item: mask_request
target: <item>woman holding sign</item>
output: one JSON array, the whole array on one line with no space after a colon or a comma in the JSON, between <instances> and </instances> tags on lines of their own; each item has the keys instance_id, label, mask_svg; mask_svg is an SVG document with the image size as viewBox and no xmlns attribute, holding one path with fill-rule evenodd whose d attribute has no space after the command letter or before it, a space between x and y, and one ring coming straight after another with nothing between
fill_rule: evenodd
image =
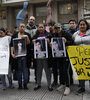
<instances>
[{"instance_id":1,"label":"woman holding sign","mask_svg":"<svg viewBox=\"0 0 90 100\"><path fill-rule=\"evenodd\" d=\"M7 36L7 35L5 35L5 29L4 28L0 28L0 39L2 39L2 41L8 40L8 42L7 43L6 42L3 42L3 43L2 42L0 46L1 48L0 49L1 51L0 52L2 52L1 54L3 55L0 55L3 60L2 63L0 65L1 68L0 68L0 70L3 74L0 75L0 77L2 82L2 89L5 90L7 89L6 77L5 74L7 72L7 67L4 67L4 65L2 64L4 60L5 60L5 62L4 63L6 64L5 62L8 62L8 60L5 59L5 58L8 58L7 55L4 55L4 53L3 52L7 51L8 52L8 48L7 49L4 48L4 46L7 47L7 44L9 44L10 45L10 42L11 42L11 36ZM9 82L9 86L10 88L14 88L13 82L12 82L12 71L11 71L11 56L9 56L10 59L9 59L9 68L8 68L8 74L7 77ZM4 49L2 50L2 48ZM7 66L7 65L5 65L5 66ZM2 45L4 45L2 46ZM6 44L6 45L5 44ZM3 52L2 52L3 51ZM10 52L10 51L9 51ZM1 60L1 59L0 60ZM8 63L7 63L8 64ZM2 65L3 65L3 66ZM3 69L4 68L4 69Z\"/></svg>"},{"instance_id":2,"label":"woman holding sign","mask_svg":"<svg viewBox=\"0 0 90 100\"><path fill-rule=\"evenodd\" d=\"M76 45L90 45L90 27L88 23L85 19L81 19L78 24L79 30L80 31L78 31L73 34L73 38ZM85 92L85 80L79 80L79 85L80 87L78 91L76 92L81 93Z\"/></svg>"},{"instance_id":3,"label":"woman holding sign","mask_svg":"<svg viewBox=\"0 0 90 100\"><path fill-rule=\"evenodd\" d=\"M14 68L17 72L18 85L18 89L22 89L24 86L24 89L28 89L27 85L28 83L28 74L29 62L30 64L29 59L30 54L29 51L30 39L31 39L30 35L27 33L25 33L25 24L23 23L22 22L19 26L19 32L15 33L12 37L11 46L11 54L14 60L15 61L16 61L15 65L14 66L16 67ZM16 39L18 39L16 38L21 39L25 38L26 44L27 54L22 56L17 57L14 52L14 50L15 50L13 41ZM22 48L20 43L19 46L19 54L21 52L21 48ZM15 66L16 64L19 66Z\"/></svg>"},{"instance_id":4,"label":"woman holding sign","mask_svg":"<svg viewBox=\"0 0 90 100\"><path fill-rule=\"evenodd\" d=\"M37 90L41 88L41 82L42 74L43 68L45 70L46 78L47 78L48 90L50 91L54 90L53 89L51 85L51 73L50 69L48 65L48 59L44 57L45 58L40 58L40 57L36 59L36 66L37 64L36 68L37 66L36 71L36 76L37 84L35 86L34 90ZM36 39L42 40L40 39L46 39L46 38L48 34L48 33L45 29L45 28L44 24L39 24L38 27L37 33L36 34L33 38L33 43L36 43L38 41ZM39 43L37 47L38 47L38 50L41 50L39 48L41 47ZM41 54L41 53L40 52L40 54Z\"/></svg>"}]
</instances>

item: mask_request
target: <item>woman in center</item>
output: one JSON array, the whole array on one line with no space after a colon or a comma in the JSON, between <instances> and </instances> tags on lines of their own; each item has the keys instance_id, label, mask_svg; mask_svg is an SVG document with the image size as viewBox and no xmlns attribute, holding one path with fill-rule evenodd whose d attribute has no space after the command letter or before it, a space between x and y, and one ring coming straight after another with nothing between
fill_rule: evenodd
<instances>
[{"instance_id":1,"label":"woman in center","mask_svg":"<svg viewBox=\"0 0 90 100\"><path fill-rule=\"evenodd\" d=\"M48 65L48 59L46 58L42 58L44 59L36 59L36 66L37 64L36 68L37 66L36 70L36 74L37 82L35 88L34 86L34 90L37 90L41 88L41 82L42 74L43 68L45 70L46 78L47 78L48 90L51 91L54 89L51 87L51 74L50 67ZM38 29L35 36L33 38L33 42L35 42L35 39L42 39L47 37L48 33L45 29L45 28L44 24L39 24L38 27Z\"/></svg>"}]
</instances>

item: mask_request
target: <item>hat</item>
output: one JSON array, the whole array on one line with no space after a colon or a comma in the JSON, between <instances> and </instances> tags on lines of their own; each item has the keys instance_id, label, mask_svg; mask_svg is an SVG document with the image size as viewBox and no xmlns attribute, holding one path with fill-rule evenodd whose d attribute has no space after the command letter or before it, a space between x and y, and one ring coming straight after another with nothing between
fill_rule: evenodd
<instances>
[{"instance_id":1,"label":"hat","mask_svg":"<svg viewBox=\"0 0 90 100\"><path fill-rule=\"evenodd\" d=\"M59 23L57 23L53 26L56 28L61 28L63 26Z\"/></svg>"},{"instance_id":2,"label":"hat","mask_svg":"<svg viewBox=\"0 0 90 100\"><path fill-rule=\"evenodd\" d=\"M0 28L1 31L5 32L5 29L4 28Z\"/></svg>"}]
</instances>

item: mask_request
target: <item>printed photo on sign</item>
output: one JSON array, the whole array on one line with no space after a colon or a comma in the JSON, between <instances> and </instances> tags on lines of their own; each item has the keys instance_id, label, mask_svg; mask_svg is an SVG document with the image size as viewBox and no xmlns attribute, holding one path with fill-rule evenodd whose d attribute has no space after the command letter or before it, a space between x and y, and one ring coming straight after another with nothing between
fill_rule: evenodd
<instances>
[{"instance_id":1,"label":"printed photo on sign","mask_svg":"<svg viewBox=\"0 0 90 100\"><path fill-rule=\"evenodd\" d=\"M35 59L40 58L48 58L47 45L47 41L44 39L36 39L34 43L34 58L37 58Z\"/></svg>"},{"instance_id":2,"label":"printed photo on sign","mask_svg":"<svg viewBox=\"0 0 90 100\"><path fill-rule=\"evenodd\" d=\"M20 39L22 38L15 38L17 39L13 39L13 41L14 53L16 57L25 56L26 56L26 39L24 38Z\"/></svg>"},{"instance_id":3,"label":"printed photo on sign","mask_svg":"<svg viewBox=\"0 0 90 100\"><path fill-rule=\"evenodd\" d=\"M52 47L52 53L53 57L66 57L66 55L65 44L62 38L53 38L51 39Z\"/></svg>"}]
</instances>

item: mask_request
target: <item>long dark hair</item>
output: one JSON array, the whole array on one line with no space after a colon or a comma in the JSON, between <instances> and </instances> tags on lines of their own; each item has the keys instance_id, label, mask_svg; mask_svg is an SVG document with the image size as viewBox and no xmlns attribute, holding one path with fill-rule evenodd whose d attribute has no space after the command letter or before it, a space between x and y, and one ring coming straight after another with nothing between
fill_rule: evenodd
<instances>
[{"instance_id":1,"label":"long dark hair","mask_svg":"<svg viewBox=\"0 0 90 100\"><path fill-rule=\"evenodd\" d=\"M86 23L87 27L86 31L87 30L90 29L89 23L85 20L87 19L81 19L78 23L77 27L79 27L81 21L84 21Z\"/></svg>"}]
</instances>

